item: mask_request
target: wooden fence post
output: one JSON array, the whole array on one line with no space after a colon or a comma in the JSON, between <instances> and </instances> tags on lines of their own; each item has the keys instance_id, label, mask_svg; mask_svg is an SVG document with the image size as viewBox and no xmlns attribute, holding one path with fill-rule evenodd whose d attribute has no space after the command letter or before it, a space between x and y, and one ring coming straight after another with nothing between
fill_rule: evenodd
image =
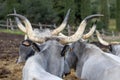
<instances>
[{"instance_id":1,"label":"wooden fence post","mask_svg":"<svg viewBox=\"0 0 120 80\"><path fill-rule=\"evenodd\" d=\"M115 37L114 31L112 31L112 37Z\"/></svg>"},{"instance_id":2,"label":"wooden fence post","mask_svg":"<svg viewBox=\"0 0 120 80\"><path fill-rule=\"evenodd\" d=\"M14 31L13 24L11 18L9 20L9 25L12 31L13 29Z\"/></svg>"},{"instance_id":3,"label":"wooden fence post","mask_svg":"<svg viewBox=\"0 0 120 80\"><path fill-rule=\"evenodd\" d=\"M7 18L6 23L7 31L9 28L9 20Z\"/></svg>"},{"instance_id":4,"label":"wooden fence post","mask_svg":"<svg viewBox=\"0 0 120 80\"><path fill-rule=\"evenodd\" d=\"M39 22L38 24L41 31L43 29L42 26L43 25Z\"/></svg>"},{"instance_id":5,"label":"wooden fence post","mask_svg":"<svg viewBox=\"0 0 120 80\"><path fill-rule=\"evenodd\" d=\"M53 24L53 27L56 28L56 24Z\"/></svg>"},{"instance_id":6,"label":"wooden fence post","mask_svg":"<svg viewBox=\"0 0 120 80\"><path fill-rule=\"evenodd\" d=\"M68 36L72 35L71 34L71 28L69 24L67 26L68 32Z\"/></svg>"},{"instance_id":7,"label":"wooden fence post","mask_svg":"<svg viewBox=\"0 0 120 80\"><path fill-rule=\"evenodd\" d=\"M105 30L103 28L101 29L102 35L105 35Z\"/></svg>"}]
</instances>

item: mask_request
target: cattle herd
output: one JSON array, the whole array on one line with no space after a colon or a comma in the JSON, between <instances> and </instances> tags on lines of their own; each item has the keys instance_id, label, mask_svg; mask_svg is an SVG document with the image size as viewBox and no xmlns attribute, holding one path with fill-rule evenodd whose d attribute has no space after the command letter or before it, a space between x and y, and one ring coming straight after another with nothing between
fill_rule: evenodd
<instances>
[{"instance_id":1,"label":"cattle herd","mask_svg":"<svg viewBox=\"0 0 120 80\"><path fill-rule=\"evenodd\" d=\"M18 14L14 11L14 13L12 14L8 14L8 17L14 17L17 24L17 25L21 31L25 33L25 38L21 43L19 47L19 56L17 60L18 64L22 62L26 63L25 64L22 70L22 80L63 80L63 76L64 77L70 73L71 69L75 69L76 77L80 80L120 80L120 57L119 59L120 53L120 47L119 42L112 42L108 43L107 41L103 40L100 34L96 29L96 23L95 25L94 23L91 29L87 34L83 34L85 29L88 22L89 21L94 18L98 18L104 16L101 14L95 14L87 16L80 24L76 32L70 36L64 35L62 32L67 24L68 18L70 11L70 9L69 9L61 25L57 27L57 28L53 30L47 29L36 29L38 30L33 29L31 24L30 22L25 16ZM95 44L86 41L93 34L95 30L96 30L96 34L99 41L101 45L107 46L109 50L108 51L104 51Z\"/></svg>"}]
</instances>

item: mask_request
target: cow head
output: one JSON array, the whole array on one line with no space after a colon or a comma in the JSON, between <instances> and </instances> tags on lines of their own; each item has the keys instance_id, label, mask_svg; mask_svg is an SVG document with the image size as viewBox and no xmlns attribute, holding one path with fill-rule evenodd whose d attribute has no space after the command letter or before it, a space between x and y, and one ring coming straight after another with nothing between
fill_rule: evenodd
<instances>
[{"instance_id":1,"label":"cow head","mask_svg":"<svg viewBox=\"0 0 120 80\"><path fill-rule=\"evenodd\" d=\"M85 28L87 24L88 20L96 17L102 16L104 15L98 14L94 14L96 15L91 15L85 18L81 23L78 28L78 29L73 35L69 36L49 36L41 37L35 34L30 33L32 32L32 29L30 28L26 29L28 37L29 37L29 39L33 41L43 43L39 46L41 46L40 51L39 53L39 49L38 51L39 47L37 48L35 47L38 47L33 44L32 45L33 49L35 50L35 54L37 53L39 54L40 52L41 56L45 56L45 61L47 61L47 65L49 65L49 67L47 67L46 71L47 71L53 74L57 75L61 77L64 71L64 57L63 57L65 53L68 48L69 47L65 44L67 44L78 41L82 36ZM24 17L20 15L12 14L13 15L18 17L22 19L26 26L30 26L30 22Z\"/></svg>"},{"instance_id":2,"label":"cow head","mask_svg":"<svg viewBox=\"0 0 120 80\"><path fill-rule=\"evenodd\" d=\"M35 52L32 48L31 43L32 45L32 41L28 40L25 40L21 42L19 48L19 57L17 61L17 63L25 62L27 59L35 54Z\"/></svg>"}]
</instances>

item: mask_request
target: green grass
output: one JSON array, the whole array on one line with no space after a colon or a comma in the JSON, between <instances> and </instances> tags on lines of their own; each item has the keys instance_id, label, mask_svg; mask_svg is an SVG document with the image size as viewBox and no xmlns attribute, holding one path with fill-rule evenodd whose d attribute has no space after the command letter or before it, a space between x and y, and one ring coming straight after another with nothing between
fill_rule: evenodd
<instances>
[{"instance_id":1,"label":"green grass","mask_svg":"<svg viewBox=\"0 0 120 80\"><path fill-rule=\"evenodd\" d=\"M110 19L109 22L109 29L112 30L116 30L116 23L115 19Z\"/></svg>"},{"instance_id":2,"label":"green grass","mask_svg":"<svg viewBox=\"0 0 120 80\"><path fill-rule=\"evenodd\" d=\"M19 30L15 30L5 29L0 29L0 32L8 33L13 34L24 35L24 33Z\"/></svg>"}]
</instances>

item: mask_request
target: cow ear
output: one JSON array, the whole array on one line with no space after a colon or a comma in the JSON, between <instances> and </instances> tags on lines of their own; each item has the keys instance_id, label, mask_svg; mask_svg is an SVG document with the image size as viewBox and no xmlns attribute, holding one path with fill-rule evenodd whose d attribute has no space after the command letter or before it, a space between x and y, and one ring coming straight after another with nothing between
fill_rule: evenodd
<instances>
[{"instance_id":1,"label":"cow ear","mask_svg":"<svg viewBox=\"0 0 120 80\"><path fill-rule=\"evenodd\" d=\"M39 47L36 43L32 43L32 47L34 51L39 52L41 51Z\"/></svg>"},{"instance_id":2,"label":"cow ear","mask_svg":"<svg viewBox=\"0 0 120 80\"><path fill-rule=\"evenodd\" d=\"M24 40L23 42L22 40L22 45L26 46L27 47L31 46L32 42L31 40Z\"/></svg>"},{"instance_id":3,"label":"cow ear","mask_svg":"<svg viewBox=\"0 0 120 80\"><path fill-rule=\"evenodd\" d=\"M61 51L61 56L65 56L66 51L69 49L69 45L65 45L63 48L62 53Z\"/></svg>"}]
</instances>

